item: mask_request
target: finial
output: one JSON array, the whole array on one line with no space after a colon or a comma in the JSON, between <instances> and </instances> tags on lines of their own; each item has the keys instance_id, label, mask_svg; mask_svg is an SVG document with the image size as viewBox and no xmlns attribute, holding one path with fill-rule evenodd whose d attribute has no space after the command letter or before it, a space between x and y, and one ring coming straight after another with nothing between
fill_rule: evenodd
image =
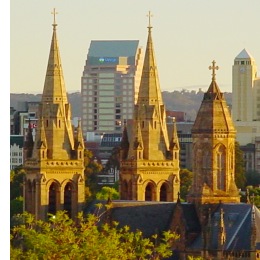
<instances>
[{"instance_id":1,"label":"finial","mask_svg":"<svg viewBox=\"0 0 260 260\"><path fill-rule=\"evenodd\" d=\"M151 18L153 15L152 16L151 11L149 11L147 16L148 18L148 27L147 27L149 30L150 31L152 27L151 24Z\"/></svg>"},{"instance_id":2,"label":"finial","mask_svg":"<svg viewBox=\"0 0 260 260\"><path fill-rule=\"evenodd\" d=\"M178 196L177 199L177 203L180 203L180 192L178 192L177 195Z\"/></svg>"},{"instance_id":3,"label":"finial","mask_svg":"<svg viewBox=\"0 0 260 260\"><path fill-rule=\"evenodd\" d=\"M53 14L54 17L53 24L52 24L54 28L57 26L56 21L56 14L59 14L55 11L55 7L53 10L54 11L50 13Z\"/></svg>"},{"instance_id":4,"label":"finial","mask_svg":"<svg viewBox=\"0 0 260 260\"><path fill-rule=\"evenodd\" d=\"M216 81L215 80L216 75L215 70L218 70L219 68L219 67L214 65L216 64L215 60L212 61L212 66L209 66L209 70L212 70L212 81Z\"/></svg>"}]
</instances>

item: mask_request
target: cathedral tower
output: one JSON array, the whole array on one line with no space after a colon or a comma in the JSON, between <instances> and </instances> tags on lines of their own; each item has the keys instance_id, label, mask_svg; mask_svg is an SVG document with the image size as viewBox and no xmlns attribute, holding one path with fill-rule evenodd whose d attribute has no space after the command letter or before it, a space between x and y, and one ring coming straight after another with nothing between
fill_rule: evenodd
<instances>
[{"instance_id":1,"label":"cathedral tower","mask_svg":"<svg viewBox=\"0 0 260 260\"><path fill-rule=\"evenodd\" d=\"M240 202L239 194L234 180L235 168L235 136L236 132L223 93L221 93L216 81L215 72L218 68L213 60L212 64L209 68L213 71L212 76L212 81L206 93L205 94L192 129L193 147L193 181L190 193L188 196L188 202L197 203L220 203L218 201L236 203Z\"/></svg>"},{"instance_id":2,"label":"cathedral tower","mask_svg":"<svg viewBox=\"0 0 260 260\"><path fill-rule=\"evenodd\" d=\"M66 210L69 216L73 218L82 210L85 201L84 162L84 141L82 135L80 122L75 132L71 123L71 108L67 98L57 38L56 32L55 9L54 10L54 18L52 39L42 98L39 108L39 121L33 149L27 149L27 156L25 159L24 167L26 172L24 183L25 207L26 211L35 215L36 219L46 219L48 213L54 214L59 210Z\"/></svg>"},{"instance_id":3,"label":"cathedral tower","mask_svg":"<svg viewBox=\"0 0 260 260\"><path fill-rule=\"evenodd\" d=\"M176 201L178 196L179 188L179 145L176 127L174 128L173 133L168 133L166 125L166 114L165 107L163 102L160 88L151 32L152 28L150 24L150 13L149 16L148 36L143 68L137 103L134 109L134 116L133 123L126 126L123 135L121 149L120 186L120 193L121 199L148 201Z\"/></svg>"}]
</instances>

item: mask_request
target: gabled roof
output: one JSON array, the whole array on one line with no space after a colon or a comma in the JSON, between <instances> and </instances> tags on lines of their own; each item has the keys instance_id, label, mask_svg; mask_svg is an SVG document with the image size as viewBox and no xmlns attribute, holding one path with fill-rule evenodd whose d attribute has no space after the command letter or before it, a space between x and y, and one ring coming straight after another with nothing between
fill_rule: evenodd
<instances>
[{"instance_id":1,"label":"gabled roof","mask_svg":"<svg viewBox=\"0 0 260 260\"><path fill-rule=\"evenodd\" d=\"M260 212L258 208L249 204L242 203L234 204L220 204L216 211L211 214L211 222L209 226L211 230L211 235L209 243L209 250L216 250L218 247L218 241L219 223L220 211L222 207L224 214L224 222L226 237L226 241L224 245L224 250L229 251L235 250L244 251L250 250L250 239L252 231L252 210L256 211L255 212L256 234L256 242L259 243L260 241ZM201 234L194 242L190 247L192 249L196 249L203 248L203 235Z\"/></svg>"},{"instance_id":2,"label":"gabled roof","mask_svg":"<svg viewBox=\"0 0 260 260\"><path fill-rule=\"evenodd\" d=\"M140 230L144 237L150 237L155 234L161 234L165 231L169 231L171 222L172 222L173 213L177 204L178 203L172 202L141 201L134 201L112 200L112 207L110 213L110 220L119 222L119 227L129 226L130 230L133 231ZM195 205L188 203L180 203L181 207L184 214L183 215L185 220L187 231L196 233L200 231L200 225L196 214ZM105 201L95 201L87 208L86 213L95 213L95 205L99 203L105 204Z\"/></svg>"}]
</instances>

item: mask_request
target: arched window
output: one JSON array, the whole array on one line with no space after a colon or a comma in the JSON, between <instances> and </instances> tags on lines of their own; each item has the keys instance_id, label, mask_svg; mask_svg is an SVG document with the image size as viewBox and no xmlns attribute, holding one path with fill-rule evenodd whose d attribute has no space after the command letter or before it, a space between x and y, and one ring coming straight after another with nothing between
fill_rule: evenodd
<instances>
[{"instance_id":1,"label":"arched window","mask_svg":"<svg viewBox=\"0 0 260 260\"><path fill-rule=\"evenodd\" d=\"M71 183L67 183L64 190L64 209L70 218L71 218L72 204L72 187Z\"/></svg>"},{"instance_id":2,"label":"arched window","mask_svg":"<svg viewBox=\"0 0 260 260\"><path fill-rule=\"evenodd\" d=\"M152 183L148 183L145 189L145 201L152 201L153 199L153 187Z\"/></svg>"},{"instance_id":3,"label":"arched window","mask_svg":"<svg viewBox=\"0 0 260 260\"><path fill-rule=\"evenodd\" d=\"M160 201L167 201L167 184L165 183L164 182L160 188Z\"/></svg>"},{"instance_id":4,"label":"arched window","mask_svg":"<svg viewBox=\"0 0 260 260\"><path fill-rule=\"evenodd\" d=\"M52 214L56 214L57 208L57 185L54 183L53 182L50 186L49 191L49 198L48 213Z\"/></svg>"},{"instance_id":5,"label":"arched window","mask_svg":"<svg viewBox=\"0 0 260 260\"><path fill-rule=\"evenodd\" d=\"M225 188L226 163L226 150L224 146L222 144L221 147L220 145L216 154L217 159L216 164L217 162L217 189L222 190L226 189Z\"/></svg>"},{"instance_id":6,"label":"arched window","mask_svg":"<svg viewBox=\"0 0 260 260\"><path fill-rule=\"evenodd\" d=\"M126 180L125 179L122 183L121 194L121 199L126 200L128 199L128 185Z\"/></svg>"}]
</instances>

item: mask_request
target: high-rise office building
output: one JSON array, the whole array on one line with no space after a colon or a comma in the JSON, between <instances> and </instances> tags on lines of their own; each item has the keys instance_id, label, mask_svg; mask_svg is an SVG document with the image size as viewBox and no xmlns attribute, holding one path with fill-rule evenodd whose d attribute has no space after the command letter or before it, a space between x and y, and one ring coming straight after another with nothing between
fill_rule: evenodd
<instances>
[{"instance_id":1,"label":"high-rise office building","mask_svg":"<svg viewBox=\"0 0 260 260\"><path fill-rule=\"evenodd\" d=\"M84 136L88 141L96 136L104 135L102 133L122 133L123 121L132 118L134 104L137 98L140 82L142 66L142 50L139 46L139 40L115 40L99 41L93 40L90 45L81 81L82 107L82 128Z\"/></svg>"},{"instance_id":2,"label":"high-rise office building","mask_svg":"<svg viewBox=\"0 0 260 260\"><path fill-rule=\"evenodd\" d=\"M241 145L245 145L249 143L254 143L255 137L259 135L260 131L260 79L257 75L257 68L256 63L252 55L244 48L236 57L234 61L233 70L232 95L232 116L236 126L237 130L237 137L238 141Z\"/></svg>"},{"instance_id":3,"label":"high-rise office building","mask_svg":"<svg viewBox=\"0 0 260 260\"><path fill-rule=\"evenodd\" d=\"M244 48L235 58L233 68L233 72L232 79L233 77L232 90L232 114L237 132L237 141L239 142L240 146L244 153L244 158L246 162L246 171L257 170L260 174L260 78L257 74L257 67L254 57Z\"/></svg>"}]
</instances>

